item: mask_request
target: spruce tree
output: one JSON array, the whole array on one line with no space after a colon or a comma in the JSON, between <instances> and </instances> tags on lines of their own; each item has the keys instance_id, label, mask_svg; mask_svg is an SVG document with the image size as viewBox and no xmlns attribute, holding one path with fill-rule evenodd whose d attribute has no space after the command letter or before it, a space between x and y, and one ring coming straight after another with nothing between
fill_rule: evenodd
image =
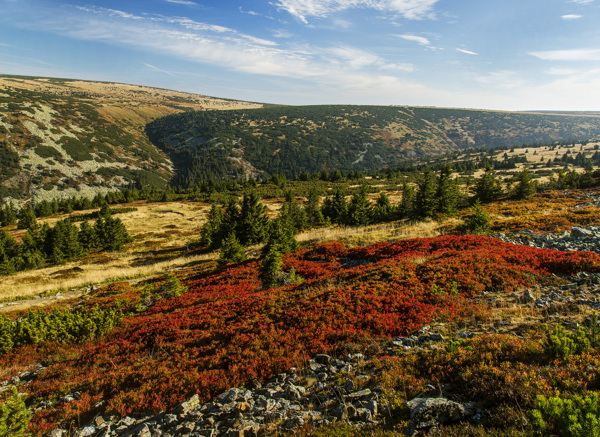
<instances>
[{"instance_id":1,"label":"spruce tree","mask_svg":"<svg viewBox=\"0 0 600 437\"><path fill-rule=\"evenodd\" d=\"M385 192L381 192L379 197L376 202L374 210L374 222L384 222L388 221L393 220L394 216L394 209L391 204L387 195Z\"/></svg>"},{"instance_id":2,"label":"spruce tree","mask_svg":"<svg viewBox=\"0 0 600 437\"><path fill-rule=\"evenodd\" d=\"M367 185L362 185L358 191L354 193L348 206L348 211L344 224L356 226L362 226L370 224L372 222L373 212L372 208L367 196Z\"/></svg>"},{"instance_id":3,"label":"spruce tree","mask_svg":"<svg viewBox=\"0 0 600 437\"><path fill-rule=\"evenodd\" d=\"M260 201L260 196L254 190L243 196L239 217L236 228L236 235L240 243L245 246L259 243L265 240L267 236L269 220L266 211L266 207Z\"/></svg>"},{"instance_id":4,"label":"spruce tree","mask_svg":"<svg viewBox=\"0 0 600 437\"><path fill-rule=\"evenodd\" d=\"M264 288L270 288L276 286L281 285L280 277L282 272L283 262L282 255L277 245L272 245L262 260L260 267L260 275L262 282Z\"/></svg>"},{"instance_id":5,"label":"spruce tree","mask_svg":"<svg viewBox=\"0 0 600 437\"><path fill-rule=\"evenodd\" d=\"M238 240L232 231L225 239L223 242L221 249L218 265L222 267L230 263L236 263L244 261L246 258L243 247Z\"/></svg>"},{"instance_id":6,"label":"spruce tree","mask_svg":"<svg viewBox=\"0 0 600 437\"><path fill-rule=\"evenodd\" d=\"M35 230L38 226L35 213L32 207L28 205L20 211L19 215L19 219L17 223L17 229L28 229Z\"/></svg>"},{"instance_id":7,"label":"spruce tree","mask_svg":"<svg viewBox=\"0 0 600 437\"><path fill-rule=\"evenodd\" d=\"M404 181L402 188L402 196L398 211L399 218L403 219L406 218L411 218L415 216L415 192L412 186L405 182Z\"/></svg>"},{"instance_id":8,"label":"spruce tree","mask_svg":"<svg viewBox=\"0 0 600 437\"><path fill-rule=\"evenodd\" d=\"M317 192L315 188L311 187L308 194L307 198L307 202L304 207L304 211L306 216L307 224L309 228L312 228L324 225L325 223L325 219L319 207L319 197Z\"/></svg>"},{"instance_id":9,"label":"spruce tree","mask_svg":"<svg viewBox=\"0 0 600 437\"><path fill-rule=\"evenodd\" d=\"M515 198L520 199L525 199L529 197L535 193L536 189L535 185L529 172L527 168L524 168L517 176L518 182L515 191Z\"/></svg>"},{"instance_id":10,"label":"spruce tree","mask_svg":"<svg viewBox=\"0 0 600 437\"><path fill-rule=\"evenodd\" d=\"M460 197L460 192L455 181L452 180L452 169L448 163L442 169L438 178L436 194L436 211L443 215L450 215L456 212L457 205Z\"/></svg>"},{"instance_id":11,"label":"spruce tree","mask_svg":"<svg viewBox=\"0 0 600 437\"><path fill-rule=\"evenodd\" d=\"M490 165L486 165L484 173L476 183L475 188L475 199L483 203L495 201L501 196L503 191L500 180L497 177L495 172Z\"/></svg>"},{"instance_id":12,"label":"spruce tree","mask_svg":"<svg viewBox=\"0 0 600 437\"><path fill-rule=\"evenodd\" d=\"M215 249L221 246L223 238L223 231L224 215L222 209L213 203L206 222L201 229L201 235L200 244L211 249Z\"/></svg>"},{"instance_id":13,"label":"spruce tree","mask_svg":"<svg viewBox=\"0 0 600 437\"><path fill-rule=\"evenodd\" d=\"M420 177L417 184L417 190L415 202L415 210L418 218L425 218L432 217L437 209L435 180L429 167L426 167Z\"/></svg>"},{"instance_id":14,"label":"spruce tree","mask_svg":"<svg viewBox=\"0 0 600 437\"><path fill-rule=\"evenodd\" d=\"M340 224L346 222L347 210L348 206L345 197L338 187L335 192L332 198L327 198L323 205L322 211L324 216L328 218L332 223L336 223Z\"/></svg>"}]
</instances>

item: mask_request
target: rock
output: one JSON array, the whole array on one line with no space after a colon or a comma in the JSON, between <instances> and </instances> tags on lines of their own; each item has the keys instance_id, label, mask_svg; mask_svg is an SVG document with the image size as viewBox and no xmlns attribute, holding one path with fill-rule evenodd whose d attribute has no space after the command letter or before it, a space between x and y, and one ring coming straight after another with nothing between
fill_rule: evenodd
<instances>
[{"instance_id":1,"label":"rock","mask_svg":"<svg viewBox=\"0 0 600 437\"><path fill-rule=\"evenodd\" d=\"M344 388L347 393L352 393L356 388L354 383L351 378L350 380L349 378L345 380Z\"/></svg>"},{"instance_id":2,"label":"rock","mask_svg":"<svg viewBox=\"0 0 600 437\"><path fill-rule=\"evenodd\" d=\"M587 238L595 235L594 234L591 230L590 230L580 227L572 227L570 236L577 239L582 238Z\"/></svg>"},{"instance_id":3,"label":"rock","mask_svg":"<svg viewBox=\"0 0 600 437\"><path fill-rule=\"evenodd\" d=\"M474 334L473 332L467 331L462 331L458 333L458 337L461 338L465 339L469 339L473 338Z\"/></svg>"},{"instance_id":4,"label":"rock","mask_svg":"<svg viewBox=\"0 0 600 437\"><path fill-rule=\"evenodd\" d=\"M48 437L62 437L67 435L68 431L63 429L54 429L49 433Z\"/></svg>"},{"instance_id":5,"label":"rock","mask_svg":"<svg viewBox=\"0 0 600 437\"><path fill-rule=\"evenodd\" d=\"M341 403L331 411L331 415L341 421L344 421L348 419L348 410L347 406L343 403Z\"/></svg>"},{"instance_id":6,"label":"rock","mask_svg":"<svg viewBox=\"0 0 600 437\"><path fill-rule=\"evenodd\" d=\"M198 394L195 394L195 395L188 399L188 400L181 403L173 410L174 414L184 415L191 411L197 407L198 407L200 403Z\"/></svg>"},{"instance_id":7,"label":"rock","mask_svg":"<svg viewBox=\"0 0 600 437\"><path fill-rule=\"evenodd\" d=\"M75 437L86 437L93 436L96 432L96 427L94 426L87 426L82 428L75 433Z\"/></svg>"},{"instance_id":8,"label":"rock","mask_svg":"<svg viewBox=\"0 0 600 437\"><path fill-rule=\"evenodd\" d=\"M225 403L234 402L240 400L245 400L245 391L238 388L232 388L222 393L217 396L217 400Z\"/></svg>"},{"instance_id":9,"label":"rock","mask_svg":"<svg viewBox=\"0 0 600 437\"><path fill-rule=\"evenodd\" d=\"M331 357L329 355L323 354L318 354L315 356L315 360L318 364L325 365L329 365L331 361Z\"/></svg>"},{"instance_id":10,"label":"rock","mask_svg":"<svg viewBox=\"0 0 600 437\"><path fill-rule=\"evenodd\" d=\"M351 400L355 400L367 397L371 395L372 394L371 390L367 388L368 389L361 390L347 395L346 397Z\"/></svg>"},{"instance_id":11,"label":"rock","mask_svg":"<svg viewBox=\"0 0 600 437\"><path fill-rule=\"evenodd\" d=\"M420 429L447 423L455 422L465 418L467 412L465 408L462 404L443 398L416 398L406 403L410 411L411 423L408 428Z\"/></svg>"},{"instance_id":12,"label":"rock","mask_svg":"<svg viewBox=\"0 0 600 437\"><path fill-rule=\"evenodd\" d=\"M533 303L536 299L533 293L530 289L526 289L523 294L519 299L520 302L524 304Z\"/></svg>"}]
</instances>

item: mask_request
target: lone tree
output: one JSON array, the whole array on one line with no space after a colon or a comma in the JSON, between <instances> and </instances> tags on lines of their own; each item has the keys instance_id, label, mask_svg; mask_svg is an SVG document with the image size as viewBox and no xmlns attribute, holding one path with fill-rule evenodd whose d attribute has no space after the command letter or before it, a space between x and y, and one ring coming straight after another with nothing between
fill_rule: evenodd
<instances>
[{"instance_id":1,"label":"lone tree","mask_svg":"<svg viewBox=\"0 0 600 437\"><path fill-rule=\"evenodd\" d=\"M265 240L267 236L269 219L266 213L266 207L260 201L260 197L253 189L249 194L245 194L243 197L236 229L236 234L240 242L243 246L259 243Z\"/></svg>"},{"instance_id":2,"label":"lone tree","mask_svg":"<svg viewBox=\"0 0 600 437\"><path fill-rule=\"evenodd\" d=\"M434 178L432 173L428 166L424 170L417 184L417 190L415 202L415 207L416 213L419 218L425 218L432 217L437 209L436 190Z\"/></svg>"},{"instance_id":3,"label":"lone tree","mask_svg":"<svg viewBox=\"0 0 600 437\"><path fill-rule=\"evenodd\" d=\"M231 232L224 241L221 250L218 265L222 267L230 263L235 263L244 261L246 258L243 247L238 240L233 232Z\"/></svg>"},{"instance_id":4,"label":"lone tree","mask_svg":"<svg viewBox=\"0 0 600 437\"><path fill-rule=\"evenodd\" d=\"M490 165L486 165L484 174L481 177L476 183L475 188L475 199L483 203L490 202L498 199L503 193L501 183L495 172Z\"/></svg>"},{"instance_id":5,"label":"lone tree","mask_svg":"<svg viewBox=\"0 0 600 437\"><path fill-rule=\"evenodd\" d=\"M515 198L520 199L525 199L529 197L535 193L536 189L535 183L532 181L532 177L527 168L524 168L517 176L518 180L517 185L515 191Z\"/></svg>"}]
</instances>

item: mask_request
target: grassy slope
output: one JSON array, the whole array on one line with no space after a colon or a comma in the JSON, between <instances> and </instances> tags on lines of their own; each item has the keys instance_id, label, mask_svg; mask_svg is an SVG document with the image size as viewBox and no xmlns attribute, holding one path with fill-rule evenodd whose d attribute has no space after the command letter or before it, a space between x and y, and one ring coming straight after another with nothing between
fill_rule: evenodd
<instances>
[{"instance_id":1,"label":"grassy slope","mask_svg":"<svg viewBox=\"0 0 600 437\"><path fill-rule=\"evenodd\" d=\"M211 109L246 108L261 106L256 104L223 100L180 92L123 84L35 78L0 76L0 147L18 155L18 164L6 159L4 153L0 165L0 196L46 198L77 194L90 195L133 182L146 186L164 186L173 174L172 162L150 143L144 132L145 125L156 118L190 109L201 110Z\"/></svg>"}]
</instances>

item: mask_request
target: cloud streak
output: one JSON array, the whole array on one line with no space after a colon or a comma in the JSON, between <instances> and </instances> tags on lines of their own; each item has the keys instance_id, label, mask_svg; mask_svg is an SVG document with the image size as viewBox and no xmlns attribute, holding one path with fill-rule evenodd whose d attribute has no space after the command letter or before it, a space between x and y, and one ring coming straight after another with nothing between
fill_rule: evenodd
<instances>
[{"instance_id":1,"label":"cloud streak","mask_svg":"<svg viewBox=\"0 0 600 437\"><path fill-rule=\"evenodd\" d=\"M458 48L456 48L456 50L462 53L470 55L480 55L477 53L469 50Z\"/></svg>"},{"instance_id":2,"label":"cloud streak","mask_svg":"<svg viewBox=\"0 0 600 437\"><path fill-rule=\"evenodd\" d=\"M543 60L556 61L600 61L600 49L570 49L568 50L556 50L532 52L528 54Z\"/></svg>"},{"instance_id":3,"label":"cloud streak","mask_svg":"<svg viewBox=\"0 0 600 437\"><path fill-rule=\"evenodd\" d=\"M430 41L428 38L420 36L409 34L403 34L399 35L395 35L400 38L408 41L415 42L420 45L428 46L431 45Z\"/></svg>"},{"instance_id":4,"label":"cloud streak","mask_svg":"<svg viewBox=\"0 0 600 437\"><path fill-rule=\"evenodd\" d=\"M571 21L579 19L583 17L582 15L571 14L561 15L562 20Z\"/></svg>"},{"instance_id":5,"label":"cloud streak","mask_svg":"<svg viewBox=\"0 0 600 437\"><path fill-rule=\"evenodd\" d=\"M271 4L278 8L287 12L306 24L308 24L308 17L324 18L335 13L347 10L360 8L363 9L372 9L383 12L397 14L407 19L418 20L432 16L432 9L439 0L277 0Z\"/></svg>"}]
</instances>

